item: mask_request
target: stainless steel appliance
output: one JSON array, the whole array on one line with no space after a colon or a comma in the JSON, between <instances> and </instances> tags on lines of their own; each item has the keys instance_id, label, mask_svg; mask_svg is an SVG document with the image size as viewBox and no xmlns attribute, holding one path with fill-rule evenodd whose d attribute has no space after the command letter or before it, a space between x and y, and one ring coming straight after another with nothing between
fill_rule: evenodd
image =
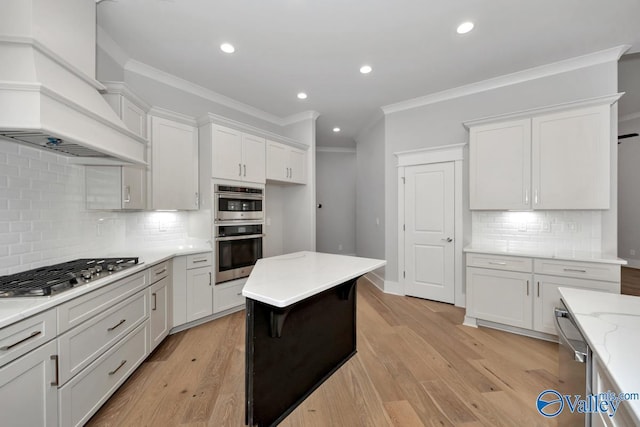
<instances>
[{"instance_id":1,"label":"stainless steel appliance","mask_svg":"<svg viewBox=\"0 0 640 427\"><path fill-rule=\"evenodd\" d=\"M216 184L214 187L215 219L215 223L242 222L262 222L264 218L263 188L243 187Z\"/></svg>"},{"instance_id":2,"label":"stainless steel appliance","mask_svg":"<svg viewBox=\"0 0 640 427\"><path fill-rule=\"evenodd\" d=\"M217 226L216 240L215 280L216 284L240 278L249 276L254 266L258 259L262 258L262 240L264 236L262 232L262 224L246 224L244 225L235 225Z\"/></svg>"},{"instance_id":3,"label":"stainless steel appliance","mask_svg":"<svg viewBox=\"0 0 640 427\"><path fill-rule=\"evenodd\" d=\"M591 367L591 351L586 341L579 330L572 316L561 300L561 307L554 309L556 328L559 339L559 378L560 382L558 391L563 395L580 395L583 400L592 392L591 387L592 382ZM557 417L558 426L591 426L591 414L587 413L571 412L566 406Z\"/></svg>"},{"instance_id":4,"label":"stainless steel appliance","mask_svg":"<svg viewBox=\"0 0 640 427\"><path fill-rule=\"evenodd\" d=\"M43 267L11 275L0 277L0 297L15 297L46 296L53 295L107 276L131 267L139 263L138 257L131 257L127 258L104 258L80 259Z\"/></svg>"}]
</instances>

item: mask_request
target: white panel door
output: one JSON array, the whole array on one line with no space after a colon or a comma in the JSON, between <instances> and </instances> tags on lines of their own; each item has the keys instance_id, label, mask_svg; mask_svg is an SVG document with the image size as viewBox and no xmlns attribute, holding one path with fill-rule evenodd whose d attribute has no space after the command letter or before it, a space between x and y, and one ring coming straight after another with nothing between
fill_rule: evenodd
<instances>
[{"instance_id":1,"label":"white panel door","mask_svg":"<svg viewBox=\"0 0 640 427\"><path fill-rule=\"evenodd\" d=\"M247 134L242 134L242 141L243 173L242 179L247 182L264 183L266 182L266 175L265 171L266 165L266 148L265 139L263 138Z\"/></svg>"},{"instance_id":2,"label":"white panel door","mask_svg":"<svg viewBox=\"0 0 640 427\"><path fill-rule=\"evenodd\" d=\"M286 181L288 177L288 151L286 145L271 141L267 141L266 164L266 178L270 180Z\"/></svg>"},{"instance_id":3,"label":"white panel door","mask_svg":"<svg viewBox=\"0 0 640 427\"><path fill-rule=\"evenodd\" d=\"M501 210L514 209L531 209L531 119L520 120L474 127L470 129L470 161L469 165L470 181L470 209L497 209Z\"/></svg>"},{"instance_id":4,"label":"white panel door","mask_svg":"<svg viewBox=\"0 0 640 427\"><path fill-rule=\"evenodd\" d=\"M213 288L211 267L195 268L186 271L187 290L187 321L190 322L213 314Z\"/></svg>"},{"instance_id":5,"label":"white panel door","mask_svg":"<svg viewBox=\"0 0 640 427\"><path fill-rule=\"evenodd\" d=\"M171 309L170 298L170 278L166 277L150 286L149 290L150 294L150 324L149 326L150 352L168 335L171 328L169 320L169 310Z\"/></svg>"},{"instance_id":6,"label":"white panel door","mask_svg":"<svg viewBox=\"0 0 640 427\"><path fill-rule=\"evenodd\" d=\"M453 162L406 167L405 174L405 294L448 303L454 303L454 166Z\"/></svg>"},{"instance_id":7,"label":"white panel door","mask_svg":"<svg viewBox=\"0 0 640 427\"><path fill-rule=\"evenodd\" d=\"M229 179L234 180L242 180L242 133L235 130L219 126L213 126L212 145L212 174L213 178Z\"/></svg>"},{"instance_id":8,"label":"white panel door","mask_svg":"<svg viewBox=\"0 0 640 427\"><path fill-rule=\"evenodd\" d=\"M122 209L144 209L146 206L146 168L130 166L122 166Z\"/></svg>"},{"instance_id":9,"label":"white panel door","mask_svg":"<svg viewBox=\"0 0 640 427\"><path fill-rule=\"evenodd\" d=\"M293 148L291 148L289 156L289 177L292 182L302 184L306 183L306 152L304 151Z\"/></svg>"}]
</instances>

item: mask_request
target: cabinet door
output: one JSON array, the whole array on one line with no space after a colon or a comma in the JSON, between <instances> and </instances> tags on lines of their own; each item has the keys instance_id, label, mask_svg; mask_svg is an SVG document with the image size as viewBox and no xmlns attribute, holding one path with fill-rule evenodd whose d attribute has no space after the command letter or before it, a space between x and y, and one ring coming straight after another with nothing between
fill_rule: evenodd
<instances>
[{"instance_id":1,"label":"cabinet door","mask_svg":"<svg viewBox=\"0 0 640 427\"><path fill-rule=\"evenodd\" d=\"M125 97L122 97L121 118L127 128L141 137L146 138L146 112Z\"/></svg>"},{"instance_id":2,"label":"cabinet door","mask_svg":"<svg viewBox=\"0 0 640 427\"><path fill-rule=\"evenodd\" d=\"M57 426L58 412L58 396L55 361L50 357L56 355L56 344L54 340L25 355L0 369L0 411L3 426Z\"/></svg>"},{"instance_id":3,"label":"cabinet door","mask_svg":"<svg viewBox=\"0 0 640 427\"><path fill-rule=\"evenodd\" d=\"M242 179L247 182L264 183L266 182L265 175L265 166L266 162L265 155L265 140L266 139L247 134L242 134L242 144L243 170Z\"/></svg>"},{"instance_id":4,"label":"cabinet door","mask_svg":"<svg viewBox=\"0 0 640 427\"><path fill-rule=\"evenodd\" d=\"M217 313L230 309L245 305L245 299L242 295L242 291L247 279L241 279L216 285L215 284L214 295L214 312Z\"/></svg>"},{"instance_id":5,"label":"cabinet door","mask_svg":"<svg viewBox=\"0 0 640 427\"><path fill-rule=\"evenodd\" d=\"M85 171L85 185L86 207L90 210L118 210L122 208L122 177L121 166L86 166Z\"/></svg>"},{"instance_id":6,"label":"cabinet door","mask_svg":"<svg viewBox=\"0 0 640 427\"><path fill-rule=\"evenodd\" d=\"M288 152L287 147L283 144L271 141L267 141L266 166L266 179L280 181L286 181L288 176Z\"/></svg>"},{"instance_id":7,"label":"cabinet door","mask_svg":"<svg viewBox=\"0 0 640 427\"><path fill-rule=\"evenodd\" d=\"M213 126L212 135L212 174L213 178L229 179L234 180L242 180L242 133L235 130L219 126Z\"/></svg>"},{"instance_id":8,"label":"cabinet door","mask_svg":"<svg viewBox=\"0 0 640 427\"><path fill-rule=\"evenodd\" d=\"M190 322L213 314L213 296L212 275L210 267L205 267L187 270L187 321Z\"/></svg>"},{"instance_id":9,"label":"cabinet door","mask_svg":"<svg viewBox=\"0 0 640 427\"><path fill-rule=\"evenodd\" d=\"M611 148L610 123L610 107L606 105L541 116L533 119L532 142L532 152L533 208L538 209L608 209L610 196L610 152Z\"/></svg>"},{"instance_id":10,"label":"cabinet door","mask_svg":"<svg viewBox=\"0 0 640 427\"><path fill-rule=\"evenodd\" d=\"M306 183L306 152L304 151L293 148L291 147L289 157L289 168L290 166L289 175L290 181L302 184Z\"/></svg>"},{"instance_id":11,"label":"cabinet door","mask_svg":"<svg viewBox=\"0 0 640 427\"><path fill-rule=\"evenodd\" d=\"M529 209L531 198L530 190L531 186L531 123L529 119L520 120L474 127L470 129L470 209Z\"/></svg>"},{"instance_id":12,"label":"cabinet door","mask_svg":"<svg viewBox=\"0 0 640 427\"><path fill-rule=\"evenodd\" d=\"M183 210L197 210L198 190L198 150L196 129L192 126L157 117L152 117L151 135L152 209Z\"/></svg>"},{"instance_id":13,"label":"cabinet door","mask_svg":"<svg viewBox=\"0 0 640 427\"><path fill-rule=\"evenodd\" d=\"M170 278L166 277L149 287L150 299L150 352L169 334L171 326L169 321L170 299L171 292L170 285Z\"/></svg>"},{"instance_id":14,"label":"cabinet door","mask_svg":"<svg viewBox=\"0 0 640 427\"><path fill-rule=\"evenodd\" d=\"M554 316L554 308L561 306L558 288L563 287L577 288L595 290L610 292L615 292L616 287L616 283L591 280L583 280L564 277L541 275L534 275L534 281L535 285L534 290L534 330L556 335L555 321Z\"/></svg>"},{"instance_id":15,"label":"cabinet door","mask_svg":"<svg viewBox=\"0 0 640 427\"><path fill-rule=\"evenodd\" d=\"M122 166L122 202L121 204L123 209L132 209L141 210L146 208L146 169L141 167Z\"/></svg>"},{"instance_id":16,"label":"cabinet door","mask_svg":"<svg viewBox=\"0 0 640 427\"><path fill-rule=\"evenodd\" d=\"M480 319L528 329L532 329L531 274L506 271L467 267L467 315Z\"/></svg>"}]
</instances>

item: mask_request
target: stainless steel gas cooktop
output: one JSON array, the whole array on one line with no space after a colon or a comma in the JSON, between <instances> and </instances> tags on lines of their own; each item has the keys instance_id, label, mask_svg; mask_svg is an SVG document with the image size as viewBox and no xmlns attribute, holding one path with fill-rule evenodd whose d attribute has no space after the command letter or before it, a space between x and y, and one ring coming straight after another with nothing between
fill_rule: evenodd
<instances>
[{"instance_id":1,"label":"stainless steel gas cooktop","mask_svg":"<svg viewBox=\"0 0 640 427\"><path fill-rule=\"evenodd\" d=\"M0 276L0 297L14 297L49 296L107 276L138 264L138 257L130 257L126 258L103 258L81 259L39 268L6 276Z\"/></svg>"}]
</instances>

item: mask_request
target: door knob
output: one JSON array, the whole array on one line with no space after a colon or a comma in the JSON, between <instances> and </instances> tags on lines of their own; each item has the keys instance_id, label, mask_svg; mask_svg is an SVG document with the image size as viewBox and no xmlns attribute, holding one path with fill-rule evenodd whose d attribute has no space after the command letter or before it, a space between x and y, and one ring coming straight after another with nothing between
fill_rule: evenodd
<instances>
[{"instance_id":1,"label":"door knob","mask_svg":"<svg viewBox=\"0 0 640 427\"><path fill-rule=\"evenodd\" d=\"M445 238L447 239L441 239L441 240L449 243L453 241L453 239L449 237Z\"/></svg>"}]
</instances>

